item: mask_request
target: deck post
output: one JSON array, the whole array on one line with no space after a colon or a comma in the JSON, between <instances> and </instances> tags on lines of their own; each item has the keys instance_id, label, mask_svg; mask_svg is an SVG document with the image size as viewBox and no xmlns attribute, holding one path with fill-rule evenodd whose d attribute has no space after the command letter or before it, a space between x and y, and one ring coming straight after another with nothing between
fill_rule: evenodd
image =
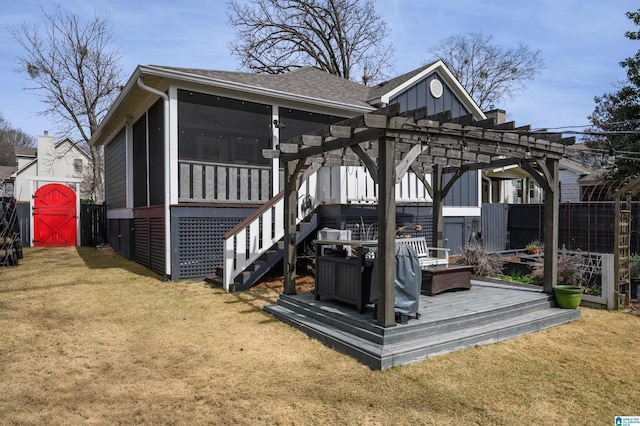
<instances>
[{"instance_id":1,"label":"deck post","mask_svg":"<svg viewBox=\"0 0 640 426\"><path fill-rule=\"evenodd\" d=\"M377 294L377 323L384 327L395 326L395 245L396 223L395 180L395 138L381 137L379 141L379 154L378 177L379 192L377 212L378 218L378 233Z\"/></svg>"},{"instance_id":2,"label":"deck post","mask_svg":"<svg viewBox=\"0 0 640 426\"><path fill-rule=\"evenodd\" d=\"M544 266L543 289L546 293L553 294L553 288L557 283L558 261L558 254L559 234L558 230L559 214L559 160L555 159L546 159L546 167L548 174L547 179L549 188L545 189L544 214L544 246L546 254L544 257Z\"/></svg>"},{"instance_id":3,"label":"deck post","mask_svg":"<svg viewBox=\"0 0 640 426\"><path fill-rule=\"evenodd\" d=\"M285 171L284 218L285 216L284 225L284 272L284 283L283 294L290 295L296 294L295 282L296 276L296 228L297 206L298 191L297 180L297 176L300 170L295 161L286 161L284 164Z\"/></svg>"},{"instance_id":4,"label":"deck post","mask_svg":"<svg viewBox=\"0 0 640 426\"><path fill-rule=\"evenodd\" d=\"M444 228L443 221L443 206L442 175L442 167L435 163L432 167L432 184L433 216L432 229L433 241L433 245L440 248L444 247L443 228Z\"/></svg>"}]
</instances>

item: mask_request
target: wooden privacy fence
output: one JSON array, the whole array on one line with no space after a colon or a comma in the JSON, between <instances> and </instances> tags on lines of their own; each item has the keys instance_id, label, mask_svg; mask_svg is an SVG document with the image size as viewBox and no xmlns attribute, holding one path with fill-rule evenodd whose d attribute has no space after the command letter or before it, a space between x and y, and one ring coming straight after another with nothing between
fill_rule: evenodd
<instances>
[{"instance_id":1,"label":"wooden privacy fence","mask_svg":"<svg viewBox=\"0 0 640 426\"><path fill-rule=\"evenodd\" d=\"M108 243L107 216L107 205L81 204L79 218L80 222L81 242L81 246L95 246ZM21 241L23 247L31 246L30 235L30 228L29 207L29 203L17 203L17 220L19 225Z\"/></svg>"},{"instance_id":2,"label":"wooden privacy fence","mask_svg":"<svg viewBox=\"0 0 640 426\"><path fill-rule=\"evenodd\" d=\"M80 221L81 243L82 246L96 246L108 243L107 218L107 205L84 204L80 204Z\"/></svg>"}]
</instances>

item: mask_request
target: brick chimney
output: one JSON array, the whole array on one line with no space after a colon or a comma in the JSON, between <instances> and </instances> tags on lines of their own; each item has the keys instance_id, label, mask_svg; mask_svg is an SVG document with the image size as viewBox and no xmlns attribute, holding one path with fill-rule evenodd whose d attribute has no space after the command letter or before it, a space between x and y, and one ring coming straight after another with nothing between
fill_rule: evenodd
<instances>
[{"instance_id":1,"label":"brick chimney","mask_svg":"<svg viewBox=\"0 0 640 426\"><path fill-rule=\"evenodd\" d=\"M499 109L492 109L484 112L487 118L495 118L496 125L497 124L501 124L506 122L506 114L505 110Z\"/></svg>"}]
</instances>

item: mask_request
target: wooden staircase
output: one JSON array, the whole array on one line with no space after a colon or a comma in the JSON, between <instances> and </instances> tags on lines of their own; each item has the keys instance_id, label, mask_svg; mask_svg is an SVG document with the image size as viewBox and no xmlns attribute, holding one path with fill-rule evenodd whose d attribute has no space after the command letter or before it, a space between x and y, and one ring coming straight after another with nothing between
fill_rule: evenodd
<instances>
[{"instance_id":1,"label":"wooden staircase","mask_svg":"<svg viewBox=\"0 0 640 426\"><path fill-rule=\"evenodd\" d=\"M259 258L253 262L243 271L235 277L228 289L231 292L247 290L258 283L272 268L282 261L284 254L284 241L281 239L269 249L263 252ZM313 232L318 228L318 219L315 211L297 225L296 244L299 244ZM207 279L223 286L224 269L223 265L216 268L217 276Z\"/></svg>"},{"instance_id":2,"label":"wooden staircase","mask_svg":"<svg viewBox=\"0 0 640 426\"><path fill-rule=\"evenodd\" d=\"M281 192L224 235L224 264L216 267L216 276L206 280L222 285L224 289L231 292L245 290L256 284L273 266L283 259L284 253L284 193ZM296 221L297 229L296 242L300 243L318 228L318 221L316 212L317 202L315 197L317 184L317 173L313 173L300 184Z\"/></svg>"}]
</instances>

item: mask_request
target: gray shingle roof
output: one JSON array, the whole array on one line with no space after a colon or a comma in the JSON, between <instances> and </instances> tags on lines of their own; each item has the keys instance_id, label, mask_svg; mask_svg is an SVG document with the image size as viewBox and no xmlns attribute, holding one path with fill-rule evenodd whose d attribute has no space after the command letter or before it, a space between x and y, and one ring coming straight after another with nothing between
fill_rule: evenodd
<instances>
[{"instance_id":1,"label":"gray shingle roof","mask_svg":"<svg viewBox=\"0 0 640 426\"><path fill-rule=\"evenodd\" d=\"M7 178L16 171L17 171L17 166L0 166L0 179L5 179Z\"/></svg>"},{"instance_id":2,"label":"gray shingle roof","mask_svg":"<svg viewBox=\"0 0 640 426\"><path fill-rule=\"evenodd\" d=\"M313 67L305 67L283 74L264 74L210 70L159 66L153 65L154 68L170 70L197 75L209 78L236 83L313 98L326 100L364 107L371 107L366 101L370 98L369 92L371 88L331 74Z\"/></svg>"},{"instance_id":3,"label":"gray shingle roof","mask_svg":"<svg viewBox=\"0 0 640 426\"><path fill-rule=\"evenodd\" d=\"M288 99L347 110L353 113L362 113L379 107L380 97L395 89L432 65L430 64L404 74L377 86L369 87L328 73L314 67L305 67L283 74L264 74L176 67L157 65L139 65L127 83L127 90L122 92L92 138L91 145L106 143L108 137L120 127L123 120L149 96L148 92L139 88L137 82L140 77L147 76L146 84L164 90L161 86L163 79L183 80L205 85L225 87L234 90L258 93L277 98Z\"/></svg>"},{"instance_id":4,"label":"gray shingle roof","mask_svg":"<svg viewBox=\"0 0 640 426\"><path fill-rule=\"evenodd\" d=\"M35 157L37 154L37 149L32 147L16 146L15 149L15 155L18 156L24 156Z\"/></svg>"},{"instance_id":5,"label":"gray shingle roof","mask_svg":"<svg viewBox=\"0 0 640 426\"><path fill-rule=\"evenodd\" d=\"M369 87L328 73L314 67L305 67L283 74L265 74L172 67L152 65L154 68L170 70L231 82L319 99L324 99L347 104L369 107L383 95L395 89L433 65L435 63L430 63L375 86Z\"/></svg>"}]
</instances>

